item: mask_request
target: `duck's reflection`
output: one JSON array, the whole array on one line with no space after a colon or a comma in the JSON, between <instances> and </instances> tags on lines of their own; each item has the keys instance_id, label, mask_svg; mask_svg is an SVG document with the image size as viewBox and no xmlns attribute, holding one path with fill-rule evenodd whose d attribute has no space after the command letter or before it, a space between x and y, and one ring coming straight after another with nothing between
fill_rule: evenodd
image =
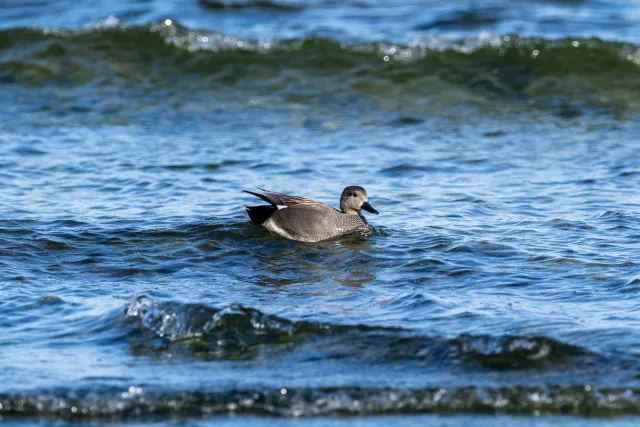
<instances>
[{"instance_id":1,"label":"duck's reflection","mask_svg":"<svg viewBox=\"0 0 640 427\"><path fill-rule=\"evenodd\" d=\"M359 237L351 237L338 240L311 244L300 243L288 241L275 241L270 239L268 246L256 251L255 255L262 263L263 268L259 278L265 286L273 286L273 292L290 292L287 288L292 285L305 285L309 287L309 292L318 293L318 287L313 285L335 283L342 286L354 288L360 288L375 280L376 276L373 269L374 260L370 253L372 246L372 241ZM300 287L296 286L296 293L300 292Z\"/></svg>"}]
</instances>

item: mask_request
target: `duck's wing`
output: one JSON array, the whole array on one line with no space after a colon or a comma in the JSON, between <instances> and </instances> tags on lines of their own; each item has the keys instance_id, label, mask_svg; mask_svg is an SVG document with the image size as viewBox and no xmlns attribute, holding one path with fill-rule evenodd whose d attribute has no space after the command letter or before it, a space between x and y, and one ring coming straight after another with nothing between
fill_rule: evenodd
<instances>
[{"instance_id":1,"label":"duck's wing","mask_svg":"<svg viewBox=\"0 0 640 427\"><path fill-rule=\"evenodd\" d=\"M288 208L309 208L326 206L325 204L309 199L297 196L288 195L261 189L262 193L253 192L246 190L242 190L245 192L253 195L271 204L279 209Z\"/></svg>"}]
</instances>

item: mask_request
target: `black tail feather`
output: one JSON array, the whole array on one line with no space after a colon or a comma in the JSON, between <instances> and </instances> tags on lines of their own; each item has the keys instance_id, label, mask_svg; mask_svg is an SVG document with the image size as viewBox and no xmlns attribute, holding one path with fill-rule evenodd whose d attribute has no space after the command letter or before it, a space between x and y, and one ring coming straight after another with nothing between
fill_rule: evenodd
<instances>
[{"instance_id":1,"label":"black tail feather","mask_svg":"<svg viewBox=\"0 0 640 427\"><path fill-rule=\"evenodd\" d=\"M278 209L271 205L262 205L260 206L244 206L251 220L256 223L261 225Z\"/></svg>"}]
</instances>

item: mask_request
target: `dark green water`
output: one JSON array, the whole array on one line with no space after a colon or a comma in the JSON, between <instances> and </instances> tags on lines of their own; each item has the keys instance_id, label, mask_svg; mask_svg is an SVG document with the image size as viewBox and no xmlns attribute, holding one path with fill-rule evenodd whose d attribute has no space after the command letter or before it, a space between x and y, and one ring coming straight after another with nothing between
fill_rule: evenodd
<instances>
[{"instance_id":1,"label":"dark green water","mask_svg":"<svg viewBox=\"0 0 640 427\"><path fill-rule=\"evenodd\" d=\"M640 405L640 7L637 2L400 2L97 2L10 2L0 5L0 315L0 420L7 424L87 422L341 425L552 425L637 424ZM313 198L335 206L345 185L363 185L380 215L367 218L377 231L369 238L304 244L282 240L249 223L242 206L255 201L239 190L260 187Z\"/></svg>"}]
</instances>

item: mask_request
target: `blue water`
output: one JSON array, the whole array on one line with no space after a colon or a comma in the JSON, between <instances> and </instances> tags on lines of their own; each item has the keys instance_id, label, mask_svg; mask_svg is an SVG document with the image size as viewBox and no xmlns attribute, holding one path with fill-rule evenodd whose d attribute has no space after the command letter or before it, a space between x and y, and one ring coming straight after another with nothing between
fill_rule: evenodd
<instances>
[{"instance_id":1,"label":"blue water","mask_svg":"<svg viewBox=\"0 0 640 427\"><path fill-rule=\"evenodd\" d=\"M601 422L635 426L640 407L640 3L611 1L431 2L394 1L334 2L8 1L0 6L0 331L0 420L8 424L90 422L316 425L590 425ZM262 187L336 205L346 185L363 185L379 215L366 216L376 230L373 236L307 244L283 240L250 223L242 206L256 201L240 190Z\"/></svg>"}]
</instances>

